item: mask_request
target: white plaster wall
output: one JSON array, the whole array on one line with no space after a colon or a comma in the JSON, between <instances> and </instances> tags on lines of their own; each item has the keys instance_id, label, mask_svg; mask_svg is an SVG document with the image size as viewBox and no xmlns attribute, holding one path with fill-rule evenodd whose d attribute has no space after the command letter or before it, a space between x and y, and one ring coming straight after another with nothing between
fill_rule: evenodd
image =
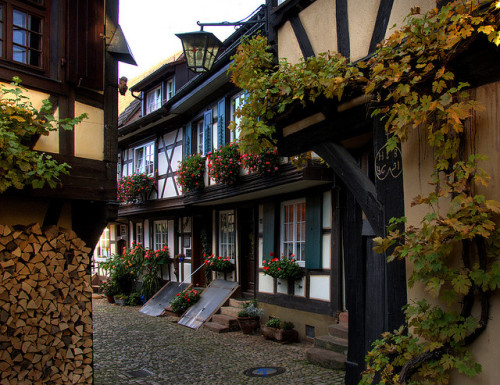
<instances>
[{"instance_id":1,"label":"white plaster wall","mask_svg":"<svg viewBox=\"0 0 500 385\"><path fill-rule=\"evenodd\" d=\"M173 144L175 140L177 132L177 130L175 130L170 132L169 132L164 135L164 141L166 146Z\"/></svg>"},{"instance_id":2,"label":"white plaster wall","mask_svg":"<svg viewBox=\"0 0 500 385\"><path fill-rule=\"evenodd\" d=\"M277 292L281 294L288 294L288 284L287 280L279 279L278 277L277 282Z\"/></svg>"},{"instance_id":3,"label":"white plaster wall","mask_svg":"<svg viewBox=\"0 0 500 385\"><path fill-rule=\"evenodd\" d=\"M128 223L128 234L129 234L128 238L129 240L128 245L130 248L131 243L133 239L133 233L134 223L130 221Z\"/></svg>"},{"instance_id":4,"label":"white plaster wall","mask_svg":"<svg viewBox=\"0 0 500 385\"><path fill-rule=\"evenodd\" d=\"M168 163L166 158L165 153L159 153L158 156L158 166L157 164L158 174L161 175L166 174L167 172L168 167Z\"/></svg>"},{"instance_id":5,"label":"white plaster wall","mask_svg":"<svg viewBox=\"0 0 500 385\"><path fill-rule=\"evenodd\" d=\"M315 299L321 300L330 301L330 276L325 276L320 275L316 276L310 276L310 281L309 294L310 298Z\"/></svg>"},{"instance_id":6,"label":"white plaster wall","mask_svg":"<svg viewBox=\"0 0 500 385\"><path fill-rule=\"evenodd\" d=\"M158 197L159 199L163 198L162 194L165 182L165 179L158 179L157 183Z\"/></svg>"},{"instance_id":7,"label":"white plaster wall","mask_svg":"<svg viewBox=\"0 0 500 385\"><path fill-rule=\"evenodd\" d=\"M262 265L263 259L263 238L261 237L259 237L258 242L258 267L263 267L263 263Z\"/></svg>"},{"instance_id":8,"label":"white plaster wall","mask_svg":"<svg viewBox=\"0 0 500 385\"><path fill-rule=\"evenodd\" d=\"M171 162L171 167L173 172L177 171L178 167L178 163L182 160L182 155L183 149L182 145L175 147Z\"/></svg>"},{"instance_id":9,"label":"white plaster wall","mask_svg":"<svg viewBox=\"0 0 500 385\"><path fill-rule=\"evenodd\" d=\"M303 277L299 280L295 281L294 286L294 292L295 296L305 297L305 293L306 279L307 278Z\"/></svg>"},{"instance_id":10,"label":"white plaster wall","mask_svg":"<svg viewBox=\"0 0 500 385\"><path fill-rule=\"evenodd\" d=\"M259 292L270 293L272 294L274 291L273 278L269 276L265 275L261 272L259 272Z\"/></svg>"},{"instance_id":11,"label":"white plaster wall","mask_svg":"<svg viewBox=\"0 0 500 385\"><path fill-rule=\"evenodd\" d=\"M348 4L350 48L351 61L355 61L365 57L368 53L373 32L380 3L380 0L369 1L363 0L349 0Z\"/></svg>"},{"instance_id":12,"label":"white plaster wall","mask_svg":"<svg viewBox=\"0 0 500 385\"><path fill-rule=\"evenodd\" d=\"M185 263L183 264L184 268L184 274L183 281L185 281L187 283L191 283L191 276L190 278L191 270L191 264L189 263Z\"/></svg>"},{"instance_id":13,"label":"white plaster wall","mask_svg":"<svg viewBox=\"0 0 500 385\"><path fill-rule=\"evenodd\" d=\"M167 221L168 231L167 242L171 258L172 257L173 257L172 253L174 249L175 238L175 234L174 229L175 228L174 224L174 220L169 220Z\"/></svg>"}]
</instances>

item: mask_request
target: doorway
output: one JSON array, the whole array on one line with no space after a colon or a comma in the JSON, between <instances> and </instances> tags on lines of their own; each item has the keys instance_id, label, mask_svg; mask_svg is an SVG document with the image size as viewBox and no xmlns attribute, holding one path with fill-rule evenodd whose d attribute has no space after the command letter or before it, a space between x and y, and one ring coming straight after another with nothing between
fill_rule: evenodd
<instances>
[{"instance_id":1,"label":"doorway","mask_svg":"<svg viewBox=\"0 0 500 385\"><path fill-rule=\"evenodd\" d=\"M256 239L255 234L256 234L255 209L254 207L245 207L238 210L239 228L239 244L240 248L239 252L240 260L240 281L242 296L246 298L253 298L256 294L255 290L256 288L255 282L256 272L256 250L255 243Z\"/></svg>"}]
</instances>

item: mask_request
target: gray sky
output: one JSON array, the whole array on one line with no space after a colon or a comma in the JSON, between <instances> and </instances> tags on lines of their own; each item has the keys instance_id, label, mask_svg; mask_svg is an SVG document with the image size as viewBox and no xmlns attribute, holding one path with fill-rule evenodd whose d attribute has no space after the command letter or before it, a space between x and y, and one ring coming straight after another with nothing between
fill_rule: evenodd
<instances>
[{"instance_id":1,"label":"gray sky","mask_svg":"<svg viewBox=\"0 0 500 385\"><path fill-rule=\"evenodd\" d=\"M138 67L120 63L120 76L125 76L130 79L147 70L155 64L182 49L180 41L174 33L188 32L200 30L195 21L206 22L239 21L252 13L264 0L120 0L120 11L119 20L130 47L138 65ZM206 31L212 32L222 41L234 31L234 27L205 27Z\"/></svg>"}]
</instances>

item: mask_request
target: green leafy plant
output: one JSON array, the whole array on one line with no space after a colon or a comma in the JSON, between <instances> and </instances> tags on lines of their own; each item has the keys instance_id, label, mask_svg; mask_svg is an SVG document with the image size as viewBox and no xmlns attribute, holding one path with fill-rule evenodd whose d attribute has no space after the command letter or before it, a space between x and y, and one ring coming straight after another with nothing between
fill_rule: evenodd
<instances>
[{"instance_id":1,"label":"green leafy plant","mask_svg":"<svg viewBox=\"0 0 500 385\"><path fill-rule=\"evenodd\" d=\"M263 261L263 270L265 275L269 275L274 278L278 278L288 280L296 280L301 279L304 275L304 271L298 264L295 260L292 253L291 258L285 257L283 255L279 258L274 257L274 253L270 253L271 259Z\"/></svg>"},{"instance_id":2,"label":"green leafy plant","mask_svg":"<svg viewBox=\"0 0 500 385\"><path fill-rule=\"evenodd\" d=\"M125 298L124 297L125 305L130 306L135 306L141 303L140 299L142 295L142 293L140 292L134 292L130 294L130 295Z\"/></svg>"},{"instance_id":3,"label":"green leafy plant","mask_svg":"<svg viewBox=\"0 0 500 385\"><path fill-rule=\"evenodd\" d=\"M325 53L292 65L283 60L276 67L265 39L260 37L249 40L240 46L231 67L233 82L248 93L245 103L236 113L240 120L240 147L242 151L255 154L274 142L275 130L273 123L286 109L313 103L319 98L340 100L365 93L372 101L372 116L383 121L388 134L387 151L393 150L398 144L407 140L412 130L423 131L436 160L431 178L434 190L426 196L417 196L412 205L428 206L428 211L419 226L405 226L406 218L392 219L387 238L376 239L376 252L394 249L389 259L407 259L414 267L408 282L410 286L421 282L429 293L441 301L432 306L426 300L405 307L407 323L393 333L385 333L367 356L367 368L361 384L372 384L375 380L382 384L446 384L453 369L472 377L481 370L467 348L486 328L489 317L490 295L500 287L500 265L498 260L500 236L497 226L500 204L476 193L476 185L488 185L488 176L478 165L484 158L478 155L467 156L464 144L465 121L482 108L467 91L469 84L457 81L453 69L453 61L474 41L482 36L500 46L499 18L500 2L455 1L422 15L418 7L413 8L403 27L388 38L367 62L351 63L339 54ZM276 276L275 259L264 264L264 271ZM445 211L438 203L444 199L450 202ZM479 316L473 316L473 310L477 299ZM458 311L452 304L462 304Z\"/></svg>"},{"instance_id":4,"label":"green leafy plant","mask_svg":"<svg viewBox=\"0 0 500 385\"><path fill-rule=\"evenodd\" d=\"M46 184L54 189L60 181L60 176L69 174L70 165L63 163L59 163L51 156L33 149L36 142L41 135L47 136L52 131L56 131L60 127L66 130L71 130L75 124L80 123L87 115L83 114L73 119L66 119L56 120L53 116L53 108L49 100L44 100L40 111L34 108L28 96L24 95L26 89L20 85L21 80L15 76L10 86L0 86L0 193L4 192L9 188L22 189L29 186L35 189L43 188Z\"/></svg>"},{"instance_id":5,"label":"green leafy plant","mask_svg":"<svg viewBox=\"0 0 500 385\"><path fill-rule=\"evenodd\" d=\"M201 292L199 288L191 288L187 289L180 293L177 293L176 297L169 303L171 307L173 312L177 314L183 314L186 310L197 302L198 302L201 296Z\"/></svg>"},{"instance_id":6,"label":"green leafy plant","mask_svg":"<svg viewBox=\"0 0 500 385\"><path fill-rule=\"evenodd\" d=\"M181 187L183 192L187 192L204 189L205 158L199 154L192 154L179 162L177 173L177 184Z\"/></svg>"},{"instance_id":7,"label":"green leafy plant","mask_svg":"<svg viewBox=\"0 0 500 385\"><path fill-rule=\"evenodd\" d=\"M281 328L281 320L278 318L271 318L266 322L265 326L274 328L279 329Z\"/></svg>"},{"instance_id":8,"label":"green leafy plant","mask_svg":"<svg viewBox=\"0 0 500 385\"><path fill-rule=\"evenodd\" d=\"M249 305L245 307L241 310L238 313L238 317L262 317L264 314L263 310L258 308L257 306L253 304L249 304Z\"/></svg>"},{"instance_id":9,"label":"green leafy plant","mask_svg":"<svg viewBox=\"0 0 500 385\"><path fill-rule=\"evenodd\" d=\"M138 174L133 174L129 176L122 177L118 182L117 199L121 202L129 204L137 203L145 201L155 186L155 177L147 175L143 173Z\"/></svg>"},{"instance_id":10,"label":"green leafy plant","mask_svg":"<svg viewBox=\"0 0 500 385\"><path fill-rule=\"evenodd\" d=\"M294 324L293 323L288 321L284 321L282 324L282 329L286 331L291 330L295 329L294 328Z\"/></svg>"},{"instance_id":11,"label":"green leafy plant","mask_svg":"<svg viewBox=\"0 0 500 385\"><path fill-rule=\"evenodd\" d=\"M234 269L234 265L231 261L229 257L225 257L210 255L204 261L204 267L206 271L229 272Z\"/></svg>"},{"instance_id":12,"label":"green leafy plant","mask_svg":"<svg viewBox=\"0 0 500 385\"><path fill-rule=\"evenodd\" d=\"M158 274L162 266L171 262L168 246L164 246L162 249L151 251L153 250L146 250L145 253L142 267L144 276L143 280L142 291L146 300L152 297L159 289L161 280Z\"/></svg>"},{"instance_id":13,"label":"green leafy plant","mask_svg":"<svg viewBox=\"0 0 500 385\"><path fill-rule=\"evenodd\" d=\"M240 155L237 143L230 143L213 150L208 155L208 162L207 167L209 176L214 179L217 183L230 184L234 184L239 179L240 169Z\"/></svg>"}]
</instances>

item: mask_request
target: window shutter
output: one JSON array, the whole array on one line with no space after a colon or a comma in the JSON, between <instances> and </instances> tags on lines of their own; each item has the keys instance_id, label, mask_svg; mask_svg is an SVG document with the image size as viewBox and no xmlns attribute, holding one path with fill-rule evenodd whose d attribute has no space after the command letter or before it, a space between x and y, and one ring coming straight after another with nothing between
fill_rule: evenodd
<instances>
[{"instance_id":1,"label":"window shutter","mask_svg":"<svg viewBox=\"0 0 500 385\"><path fill-rule=\"evenodd\" d=\"M275 236L275 206L274 202L263 203L263 260L267 260L271 259L270 254L275 252L275 242L274 244Z\"/></svg>"},{"instance_id":2,"label":"window shutter","mask_svg":"<svg viewBox=\"0 0 500 385\"><path fill-rule=\"evenodd\" d=\"M70 22L68 28L68 80L80 87L85 87L97 90L103 90L104 80L104 60L105 40L102 36L105 34L104 27L104 0L73 0L68 3L68 14Z\"/></svg>"},{"instance_id":3,"label":"window shutter","mask_svg":"<svg viewBox=\"0 0 500 385\"><path fill-rule=\"evenodd\" d=\"M192 154L192 124L193 123L189 122L186 127L186 131L185 150L185 155L186 157Z\"/></svg>"},{"instance_id":4,"label":"window shutter","mask_svg":"<svg viewBox=\"0 0 500 385\"><path fill-rule=\"evenodd\" d=\"M218 106L218 145L219 147L224 146L226 140L225 139L226 134L225 113L225 100L224 98L219 101Z\"/></svg>"},{"instance_id":5,"label":"window shutter","mask_svg":"<svg viewBox=\"0 0 500 385\"><path fill-rule=\"evenodd\" d=\"M205 112L204 117L204 139L205 143L204 144L205 154L208 154L212 149L212 127L213 125L212 110L210 110Z\"/></svg>"},{"instance_id":6,"label":"window shutter","mask_svg":"<svg viewBox=\"0 0 500 385\"><path fill-rule=\"evenodd\" d=\"M311 269L322 269L322 198L323 194L320 192L318 193L314 193L306 197L306 238L305 236L306 243L305 247L306 261L306 268Z\"/></svg>"},{"instance_id":7,"label":"window shutter","mask_svg":"<svg viewBox=\"0 0 500 385\"><path fill-rule=\"evenodd\" d=\"M143 90L141 93L141 98L142 100L140 101L141 105L141 117L145 116L146 114L146 105L147 101L146 98L146 94Z\"/></svg>"}]
</instances>

